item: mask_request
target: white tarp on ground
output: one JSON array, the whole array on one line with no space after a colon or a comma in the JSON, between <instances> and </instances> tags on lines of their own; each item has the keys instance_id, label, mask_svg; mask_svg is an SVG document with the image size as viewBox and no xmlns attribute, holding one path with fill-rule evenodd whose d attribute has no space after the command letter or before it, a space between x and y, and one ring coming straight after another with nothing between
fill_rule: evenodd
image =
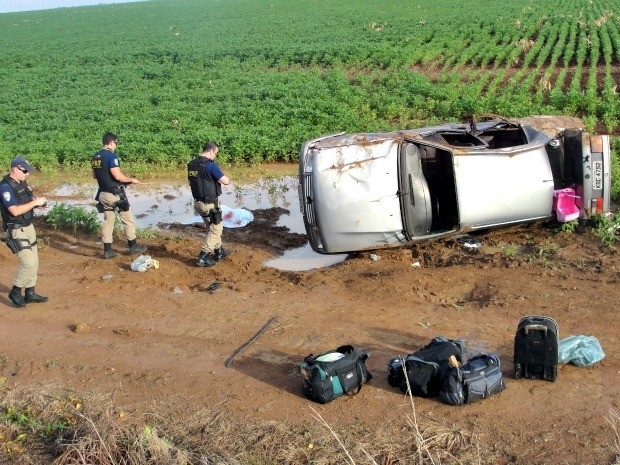
<instances>
[{"instance_id":1,"label":"white tarp on ground","mask_svg":"<svg viewBox=\"0 0 620 465\"><path fill-rule=\"evenodd\" d=\"M225 205L221 205L222 215L222 221L225 228L237 228L245 226L254 219L253 214L247 210L239 208L233 209ZM196 216L189 221L184 222L183 224L193 224L198 223L202 225L203 221L200 216Z\"/></svg>"}]
</instances>

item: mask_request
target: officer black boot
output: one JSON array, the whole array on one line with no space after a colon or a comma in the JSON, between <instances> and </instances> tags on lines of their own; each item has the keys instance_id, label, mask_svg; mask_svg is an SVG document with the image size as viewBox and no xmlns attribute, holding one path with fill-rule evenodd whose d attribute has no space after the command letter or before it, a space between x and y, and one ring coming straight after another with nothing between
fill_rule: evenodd
<instances>
[{"instance_id":1,"label":"officer black boot","mask_svg":"<svg viewBox=\"0 0 620 465\"><path fill-rule=\"evenodd\" d=\"M110 259L116 257L117 253L113 251L111 247L113 245L110 243L104 243L104 259Z\"/></svg>"},{"instance_id":2,"label":"officer black boot","mask_svg":"<svg viewBox=\"0 0 620 465\"><path fill-rule=\"evenodd\" d=\"M212 259L210 254L203 251L201 251L199 255L197 260L196 265L202 267L210 267L215 265L216 263L217 262Z\"/></svg>"},{"instance_id":3,"label":"officer black boot","mask_svg":"<svg viewBox=\"0 0 620 465\"><path fill-rule=\"evenodd\" d=\"M26 302L21 294L21 288L14 286L13 287L8 296L11 301L13 302L16 307L24 307L26 306Z\"/></svg>"},{"instance_id":4,"label":"officer black boot","mask_svg":"<svg viewBox=\"0 0 620 465\"><path fill-rule=\"evenodd\" d=\"M128 253L131 254L143 253L147 250L146 246L141 244L137 244L135 239L128 241Z\"/></svg>"},{"instance_id":5,"label":"officer black boot","mask_svg":"<svg viewBox=\"0 0 620 465\"><path fill-rule=\"evenodd\" d=\"M25 293L25 302L28 303L41 303L46 302L48 301L48 297L40 295L36 293L34 287L29 287L31 288L26 288Z\"/></svg>"},{"instance_id":6,"label":"officer black boot","mask_svg":"<svg viewBox=\"0 0 620 465\"><path fill-rule=\"evenodd\" d=\"M229 255L230 255L231 251L223 249L223 247L221 247L214 250L214 255L213 259L217 262L221 261L223 259Z\"/></svg>"}]
</instances>

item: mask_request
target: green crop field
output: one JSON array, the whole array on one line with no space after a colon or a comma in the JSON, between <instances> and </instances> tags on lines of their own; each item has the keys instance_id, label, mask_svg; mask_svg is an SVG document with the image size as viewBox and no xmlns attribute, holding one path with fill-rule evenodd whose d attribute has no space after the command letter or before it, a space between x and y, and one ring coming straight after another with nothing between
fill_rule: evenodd
<instances>
[{"instance_id":1,"label":"green crop field","mask_svg":"<svg viewBox=\"0 0 620 465\"><path fill-rule=\"evenodd\" d=\"M154 0L143 2L0 14L1 61L0 126L0 163L23 154L41 167L87 163L105 131L117 132L121 141L119 152L124 161L170 167L182 165L209 139L219 142L223 161L296 161L301 142L325 133L389 130L464 118L472 114L493 113L513 117L542 113L580 115L592 131L617 133L620 119L620 103L617 92L620 58L620 21L616 0L528 0L463 2L459 0L266 0Z\"/></svg>"}]
</instances>

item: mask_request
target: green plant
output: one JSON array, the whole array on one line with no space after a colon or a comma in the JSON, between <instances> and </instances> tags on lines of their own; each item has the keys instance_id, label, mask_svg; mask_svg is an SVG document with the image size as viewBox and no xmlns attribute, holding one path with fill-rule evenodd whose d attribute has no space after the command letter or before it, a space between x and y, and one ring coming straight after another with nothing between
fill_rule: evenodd
<instances>
[{"instance_id":1,"label":"green plant","mask_svg":"<svg viewBox=\"0 0 620 465\"><path fill-rule=\"evenodd\" d=\"M534 252L528 255L529 262L530 261L540 260L545 268L553 268L553 263L552 265L551 259L557 252L559 245L551 241L547 241L544 245L540 245L536 246Z\"/></svg>"},{"instance_id":2,"label":"green plant","mask_svg":"<svg viewBox=\"0 0 620 465\"><path fill-rule=\"evenodd\" d=\"M36 429L38 427L38 423L36 419L27 407L23 409L20 409L14 406L9 406L5 409L4 413L0 414L0 420L8 422L8 423L17 427L28 427L32 429Z\"/></svg>"},{"instance_id":3,"label":"green plant","mask_svg":"<svg viewBox=\"0 0 620 465\"><path fill-rule=\"evenodd\" d=\"M181 1L158 3L158 14L152 16L150 3L37 12L47 27L41 27L26 12L0 16L0 38L3 44L2 140L0 162L7 162L16 153L22 153L46 173L85 163L85 155L98 150L103 121L122 138L120 153L125 167L140 178L157 171L177 172L209 138L221 143L220 162L295 162L302 141L336 131L360 132L406 128L425 122L456 120L474 113L501 113L508 117L542 113L580 115L590 131L603 123L611 134L620 119L613 73L620 38L616 18L599 19L585 2L570 2L562 9L561 17L543 21L554 8L545 2L487 4L483 18L462 2L425 0L404 11L399 2L337 2L321 8L298 8L295 0L282 0L266 7L258 0L209 2ZM215 17L209 47L202 46L203 17ZM613 0L597 0L597 11L615 11ZM109 34L105 24L111 13L116 15L116 33ZM116 62L113 78L103 78L101 68ZM297 33L300 24L313 32L312 42ZM55 79L59 62L65 71L63 79ZM257 35L263 24L277 25ZM24 72L29 74L28 86L23 85ZM168 17L184 27L170 26ZM240 3L247 14L237 15ZM109 105L109 95L115 95L114 106ZM490 25L487 17L500 18ZM352 16L358 21L341 21Z\"/></svg>"},{"instance_id":4,"label":"green plant","mask_svg":"<svg viewBox=\"0 0 620 465\"><path fill-rule=\"evenodd\" d=\"M47 421L41 425L38 431L40 437L44 439L49 438L55 438L61 433L71 428L73 422L71 419L64 417L59 417Z\"/></svg>"},{"instance_id":5,"label":"green plant","mask_svg":"<svg viewBox=\"0 0 620 465\"><path fill-rule=\"evenodd\" d=\"M147 227L149 228L136 228L136 234L139 238L148 239L152 239L156 238L160 235L159 234L157 230L151 227Z\"/></svg>"},{"instance_id":6,"label":"green plant","mask_svg":"<svg viewBox=\"0 0 620 465\"><path fill-rule=\"evenodd\" d=\"M562 223L558 229L562 232L570 233L574 233L577 229L579 225L579 221L578 220L575 220L563 223Z\"/></svg>"},{"instance_id":7,"label":"green plant","mask_svg":"<svg viewBox=\"0 0 620 465\"><path fill-rule=\"evenodd\" d=\"M509 258L513 258L518 255L520 249L519 246L515 245L509 245L505 247L503 251L504 255L505 256Z\"/></svg>"},{"instance_id":8,"label":"green plant","mask_svg":"<svg viewBox=\"0 0 620 465\"><path fill-rule=\"evenodd\" d=\"M4 413L0 414L0 421L8 423L17 430L12 441L10 447L5 443L6 452L17 453L21 452L21 446L18 445L26 442L30 435L29 433L36 433L31 436L33 437L37 436L42 439L53 439L58 437L60 433L70 428L72 421L70 418L57 415L52 418L47 419L41 418L41 412L32 410L29 406L19 407L14 405L4 406Z\"/></svg>"},{"instance_id":9,"label":"green plant","mask_svg":"<svg viewBox=\"0 0 620 465\"><path fill-rule=\"evenodd\" d=\"M620 226L620 216L616 215L594 215L590 220L590 221L598 237L604 245L610 248L614 248L616 241L618 240L617 231Z\"/></svg>"},{"instance_id":10,"label":"green plant","mask_svg":"<svg viewBox=\"0 0 620 465\"><path fill-rule=\"evenodd\" d=\"M547 241L545 245L538 248L538 253L540 257L550 257L556 254L557 251L559 247L556 243L549 241Z\"/></svg>"},{"instance_id":11,"label":"green plant","mask_svg":"<svg viewBox=\"0 0 620 465\"><path fill-rule=\"evenodd\" d=\"M611 199L615 201L620 200L620 156L617 154L620 150L620 138L616 137L612 137L611 164Z\"/></svg>"},{"instance_id":12,"label":"green plant","mask_svg":"<svg viewBox=\"0 0 620 465\"><path fill-rule=\"evenodd\" d=\"M97 217L97 212L93 211L88 211L82 207L72 206L65 203L60 203L53 206L47 216L46 221L54 226L55 229L59 229L72 228L74 235L78 229L87 233L96 233L100 228L100 223Z\"/></svg>"}]
</instances>

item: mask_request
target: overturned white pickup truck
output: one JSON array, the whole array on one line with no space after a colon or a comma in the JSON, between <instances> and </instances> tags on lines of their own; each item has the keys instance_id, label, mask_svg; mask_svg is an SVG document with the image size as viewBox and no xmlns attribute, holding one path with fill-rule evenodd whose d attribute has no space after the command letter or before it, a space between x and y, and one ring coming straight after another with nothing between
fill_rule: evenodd
<instances>
[{"instance_id":1,"label":"overturned white pickup truck","mask_svg":"<svg viewBox=\"0 0 620 465\"><path fill-rule=\"evenodd\" d=\"M300 156L299 197L307 235L314 251L326 254L375 249L387 245L396 246L458 233L557 217L560 222L609 212L611 179L610 142L608 135L589 135L580 119L561 116L533 116L514 120L499 117L481 122L458 123L385 133L347 134L326 135L306 142L302 145Z\"/></svg>"}]
</instances>

